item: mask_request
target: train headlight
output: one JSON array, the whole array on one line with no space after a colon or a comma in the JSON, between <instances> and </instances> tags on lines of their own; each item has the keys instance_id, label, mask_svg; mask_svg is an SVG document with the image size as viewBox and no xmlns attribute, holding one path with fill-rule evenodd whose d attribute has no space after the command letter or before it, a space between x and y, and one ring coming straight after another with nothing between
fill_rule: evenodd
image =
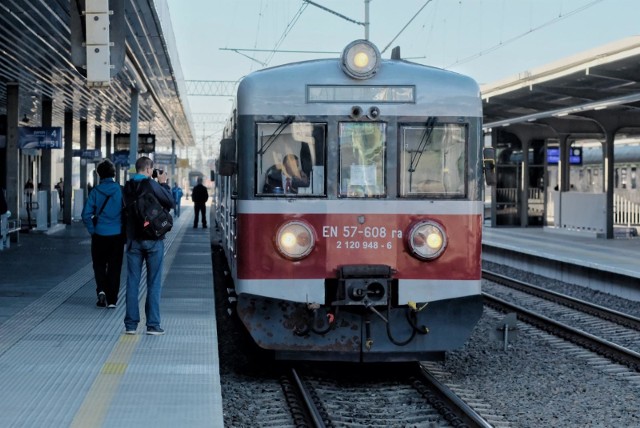
<instances>
[{"instance_id":1,"label":"train headlight","mask_svg":"<svg viewBox=\"0 0 640 428\"><path fill-rule=\"evenodd\" d=\"M412 255L422 260L431 260L440 256L445 250L447 243L447 238L442 226L432 221L421 221L412 226L407 236L407 248L411 251Z\"/></svg>"},{"instance_id":2,"label":"train headlight","mask_svg":"<svg viewBox=\"0 0 640 428\"><path fill-rule=\"evenodd\" d=\"M367 40L356 40L348 45L344 50L341 57L341 65L344 72L351 77L358 79L367 79L372 77L377 71L380 65L381 57L377 47Z\"/></svg>"},{"instance_id":3,"label":"train headlight","mask_svg":"<svg viewBox=\"0 0 640 428\"><path fill-rule=\"evenodd\" d=\"M300 221L294 221L283 224L278 230L276 237L276 246L279 252L285 257L294 260L298 260L303 258L310 254L315 244L315 239L311 227Z\"/></svg>"}]
</instances>

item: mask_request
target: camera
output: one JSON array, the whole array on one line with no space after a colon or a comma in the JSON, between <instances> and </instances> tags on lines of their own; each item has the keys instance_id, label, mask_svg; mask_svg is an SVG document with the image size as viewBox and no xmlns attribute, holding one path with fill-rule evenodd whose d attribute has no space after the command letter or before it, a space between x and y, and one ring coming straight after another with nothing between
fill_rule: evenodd
<instances>
[{"instance_id":1,"label":"camera","mask_svg":"<svg viewBox=\"0 0 640 428\"><path fill-rule=\"evenodd\" d=\"M156 179L158 176L163 174L165 172L161 169L155 169L155 167L152 173L152 178Z\"/></svg>"}]
</instances>

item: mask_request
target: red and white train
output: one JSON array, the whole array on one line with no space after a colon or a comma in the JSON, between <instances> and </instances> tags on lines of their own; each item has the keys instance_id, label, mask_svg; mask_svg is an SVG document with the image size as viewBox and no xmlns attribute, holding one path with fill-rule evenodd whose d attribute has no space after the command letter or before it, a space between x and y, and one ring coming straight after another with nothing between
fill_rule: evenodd
<instances>
[{"instance_id":1,"label":"red and white train","mask_svg":"<svg viewBox=\"0 0 640 428\"><path fill-rule=\"evenodd\" d=\"M382 60L378 49L366 40L357 40L347 46L340 59L326 59L294 63L254 72L240 82L233 111L227 123L216 168L215 217L237 294L237 313L259 347L274 351L275 358L369 362L436 359L464 344L481 315L481 240L483 216L483 171L494 171L491 157L483 158L481 97L478 85L470 77L397 59Z\"/></svg>"}]
</instances>

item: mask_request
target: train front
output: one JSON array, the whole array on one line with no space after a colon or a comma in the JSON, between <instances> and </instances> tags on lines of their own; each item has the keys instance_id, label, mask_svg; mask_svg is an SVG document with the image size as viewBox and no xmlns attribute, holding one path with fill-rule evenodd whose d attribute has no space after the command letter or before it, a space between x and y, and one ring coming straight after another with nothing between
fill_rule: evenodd
<instances>
[{"instance_id":1,"label":"train front","mask_svg":"<svg viewBox=\"0 0 640 428\"><path fill-rule=\"evenodd\" d=\"M253 73L240 83L237 102L237 116L232 135L237 148L237 167L228 183L233 215L229 215L227 253L236 286L238 314L258 345L275 352L278 358L355 361L390 361L435 359L464 344L481 315L481 243L482 213L481 102L477 84L465 76L400 60L382 60L376 47L361 39L347 46L340 60L322 60L291 64Z\"/></svg>"}]
</instances>

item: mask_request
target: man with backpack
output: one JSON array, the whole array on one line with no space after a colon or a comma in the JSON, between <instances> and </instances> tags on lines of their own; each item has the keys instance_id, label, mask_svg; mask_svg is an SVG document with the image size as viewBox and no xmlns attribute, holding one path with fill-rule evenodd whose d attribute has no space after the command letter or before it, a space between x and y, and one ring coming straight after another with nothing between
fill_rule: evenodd
<instances>
[{"instance_id":1,"label":"man with backpack","mask_svg":"<svg viewBox=\"0 0 640 428\"><path fill-rule=\"evenodd\" d=\"M154 174L153 162L149 157L143 156L136 161L136 172L126 184L124 190L127 237L126 253L127 259L126 312L124 321L126 334L135 334L140 320L138 297L143 261L146 265L147 281L147 293L145 307L147 335L161 335L165 333L160 324L160 309L164 248L164 233L171 228L172 220L169 211L174 208L173 198L167 180L167 173L160 170ZM157 176L157 180L151 179L152 175Z\"/></svg>"}]
</instances>

